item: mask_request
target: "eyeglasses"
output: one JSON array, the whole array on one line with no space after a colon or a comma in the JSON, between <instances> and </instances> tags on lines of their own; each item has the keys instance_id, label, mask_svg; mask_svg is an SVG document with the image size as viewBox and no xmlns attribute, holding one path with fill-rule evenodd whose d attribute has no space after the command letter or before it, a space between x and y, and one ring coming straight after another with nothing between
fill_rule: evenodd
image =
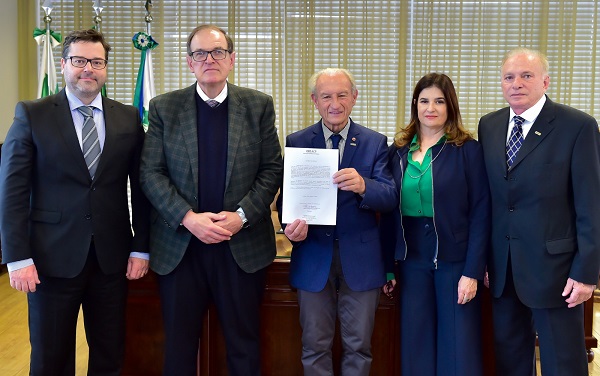
<instances>
[{"instance_id":1,"label":"eyeglasses","mask_svg":"<svg viewBox=\"0 0 600 376\"><path fill-rule=\"evenodd\" d=\"M65 59L69 59L74 67L80 68L84 68L88 63L89 62L92 68L97 70L101 70L105 68L107 64L108 61L103 59L88 59L83 57L75 56L70 56Z\"/></svg>"},{"instance_id":2,"label":"eyeglasses","mask_svg":"<svg viewBox=\"0 0 600 376\"><path fill-rule=\"evenodd\" d=\"M222 60L226 58L227 54L229 51L222 49L217 49L210 51L206 51L200 50L192 52L190 55L194 61L198 62L202 62L207 60L209 54L211 55L214 60Z\"/></svg>"}]
</instances>

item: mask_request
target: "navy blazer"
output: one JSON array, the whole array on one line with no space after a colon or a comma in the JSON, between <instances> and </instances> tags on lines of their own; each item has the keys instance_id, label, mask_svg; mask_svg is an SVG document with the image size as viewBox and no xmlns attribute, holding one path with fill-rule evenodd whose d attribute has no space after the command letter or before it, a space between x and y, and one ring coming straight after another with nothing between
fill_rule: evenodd
<instances>
[{"instance_id":1,"label":"navy blazer","mask_svg":"<svg viewBox=\"0 0 600 376\"><path fill-rule=\"evenodd\" d=\"M476 140L469 140L459 147L453 144L435 145L430 149L434 158L444 146L444 149L432 165L434 223L437 236L438 260L451 262L466 261L462 275L472 278L483 279L487 258L491 218L490 195L482 148ZM407 250L399 209L382 217L382 236L388 259L388 272L394 259L404 260L409 249ZM392 144L389 153L389 163L397 188L401 190L403 177L407 164L409 145L399 148Z\"/></svg>"},{"instance_id":2,"label":"navy blazer","mask_svg":"<svg viewBox=\"0 0 600 376\"><path fill-rule=\"evenodd\" d=\"M597 284L600 266L600 156L598 124L594 118L578 110L547 100L524 141L509 173L506 166L505 147L510 113L507 107L482 117L479 124L479 139L482 145L491 188L493 217L492 248L489 268L490 286L493 296L499 297L504 287L510 251L514 284L517 293L522 302L533 308L562 307L566 305L562 293L568 277L586 284Z\"/></svg>"},{"instance_id":3,"label":"navy blazer","mask_svg":"<svg viewBox=\"0 0 600 376\"><path fill-rule=\"evenodd\" d=\"M377 212L389 211L396 207L398 202L397 192L390 172L387 166L387 138L383 135L351 121L340 168L355 168L365 181L366 189L364 197L352 192L338 190L336 225L339 241L340 257L345 280L350 288L355 291L364 291L381 287L385 282L384 260L379 237ZM306 240L294 243L291 257L290 280L292 286L307 291L318 292L323 289L328 278L333 254L334 226L310 225ZM286 147L315 148L326 148L321 121L315 124L288 136L286 140ZM285 200L285 192L281 193L282 200Z\"/></svg>"}]
</instances>

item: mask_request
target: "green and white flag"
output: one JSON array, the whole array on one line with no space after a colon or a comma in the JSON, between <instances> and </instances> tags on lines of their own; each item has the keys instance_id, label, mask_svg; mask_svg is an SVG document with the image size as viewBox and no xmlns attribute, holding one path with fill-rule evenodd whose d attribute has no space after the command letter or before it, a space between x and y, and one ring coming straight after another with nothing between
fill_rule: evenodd
<instances>
[{"instance_id":1,"label":"green and white flag","mask_svg":"<svg viewBox=\"0 0 600 376\"><path fill-rule=\"evenodd\" d=\"M47 34L46 29L35 28L33 35L38 45L42 45L42 56L41 65L39 71L39 75L37 97L39 98L58 93L59 89L54 62L53 53L52 49L61 44L61 35L58 33L51 30ZM48 36L50 43L47 43Z\"/></svg>"},{"instance_id":2,"label":"green and white flag","mask_svg":"<svg viewBox=\"0 0 600 376\"><path fill-rule=\"evenodd\" d=\"M142 52L139 70L137 76L135 92L133 105L139 109L140 114L144 130L147 130L148 126L148 118L149 102L156 94L155 92L153 70L152 65L151 50L155 48L158 44L149 34L143 32L139 32L132 38L134 46Z\"/></svg>"}]
</instances>

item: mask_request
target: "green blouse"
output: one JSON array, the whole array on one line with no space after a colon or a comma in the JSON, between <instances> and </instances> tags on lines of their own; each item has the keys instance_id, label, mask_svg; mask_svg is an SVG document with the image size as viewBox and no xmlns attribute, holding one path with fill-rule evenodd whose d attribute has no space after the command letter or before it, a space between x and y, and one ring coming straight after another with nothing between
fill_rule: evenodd
<instances>
[{"instance_id":1,"label":"green blouse","mask_svg":"<svg viewBox=\"0 0 600 376\"><path fill-rule=\"evenodd\" d=\"M417 140L417 135L415 135L409 147L408 158L408 164L403 176L401 195L401 212L403 216L422 217L433 217L433 191L431 166L432 152L430 147L426 152L422 163L413 160L413 152L419 149L419 144ZM443 144L447 138L444 134L435 145Z\"/></svg>"}]
</instances>

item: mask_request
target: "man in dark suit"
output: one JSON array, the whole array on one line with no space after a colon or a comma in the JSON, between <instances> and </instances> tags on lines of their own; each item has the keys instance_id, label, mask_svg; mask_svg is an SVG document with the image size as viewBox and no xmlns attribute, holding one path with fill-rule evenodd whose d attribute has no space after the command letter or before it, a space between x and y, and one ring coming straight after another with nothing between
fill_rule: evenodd
<instances>
[{"instance_id":1,"label":"man in dark suit","mask_svg":"<svg viewBox=\"0 0 600 376\"><path fill-rule=\"evenodd\" d=\"M482 144L491 189L493 213L491 255L488 267L490 288L493 296L493 318L495 339L496 371L497 375L535 375L535 347L536 331L539 339L543 375L588 375L584 338L583 303L591 297L598 279L600 266L600 158L598 124L591 116L569 107L552 102L545 94L549 85L548 64L546 57L538 51L520 48L508 52L502 64L501 79L504 97L510 106L482 117L479 126L479 140Z\"/></svg>"},{"instance_id":2,"label":"man in dark suit","mask_svg":"<svg viewBox=\"0 0 600 376\"><path fill-rule=\"evenodd\" d=\"M57 94L35 101L19 102L16 107L14 120L2 149L2 166L0 173L0 219L4 263L8 262L11 286L17 290L27 292L31 348L31 375L74 375L77 314L82 306L89 351L88 375L119 375L124 353L124 334L127 279L136 279L145 274L148 268L149 205L139 186L139 163L144 135L137 109L100 96L100 91L107 78L106 67L110 47L99 32L91 29L71 32L64 40L61 65L67 87ZM134 237L131 231L127 192L128 178L131 184Z\"/></svg>"},{"instance_id":3,"label":"man in dark suit","mask_svg":"<svg viewBox=\"0 0 600 376\"><path fill-rule=\"evenodd\" d=\"M369 375L372 358L371 351L371 337L381 288L386 281L376 212L389 211L398 206L398 197L391 173L387 166L387 137L351 121L349 117L358 95L354 79L348 70L328 68L313 75L310 81L312 99L322 118L319 122L286 137L286 147L315 148L336 148L340 150L340 168L331 178L338 188L336 226L308 225L304 219L297 219L285 227L285 233L293 243L290 271L291 285L298 289L303 350L302 359L305 375L333 375L331 348L335 331L336 318L340 321L343 352L341 375ZM287 192L282 192L283 203Z\"/></svg>"},{"instance_id":4,"label":"man in dark suit","mask_svg":"<svg viewBox=\"0 0 600 376\"><path fill-rule=\"evenodd\" d=\"M223 30L213 25L202 25L192 31L187 40L187 63L197 80L193 86L156 97L150 102L149 127L142 155L141 177L142 187L155 209L152 216L151 246L151 268L158 274L166 339L164 375L195 375L202 318L211 300L215 303L226 341L229 375L260 375L259 311L265 282L266 267L274 260L276 249L270 206L280 184L282 173L281 150L275 126L275 116L272 98L266 94L227 83L226 78L236 62L232 39Z\"/></svg>"}]
</instances>

